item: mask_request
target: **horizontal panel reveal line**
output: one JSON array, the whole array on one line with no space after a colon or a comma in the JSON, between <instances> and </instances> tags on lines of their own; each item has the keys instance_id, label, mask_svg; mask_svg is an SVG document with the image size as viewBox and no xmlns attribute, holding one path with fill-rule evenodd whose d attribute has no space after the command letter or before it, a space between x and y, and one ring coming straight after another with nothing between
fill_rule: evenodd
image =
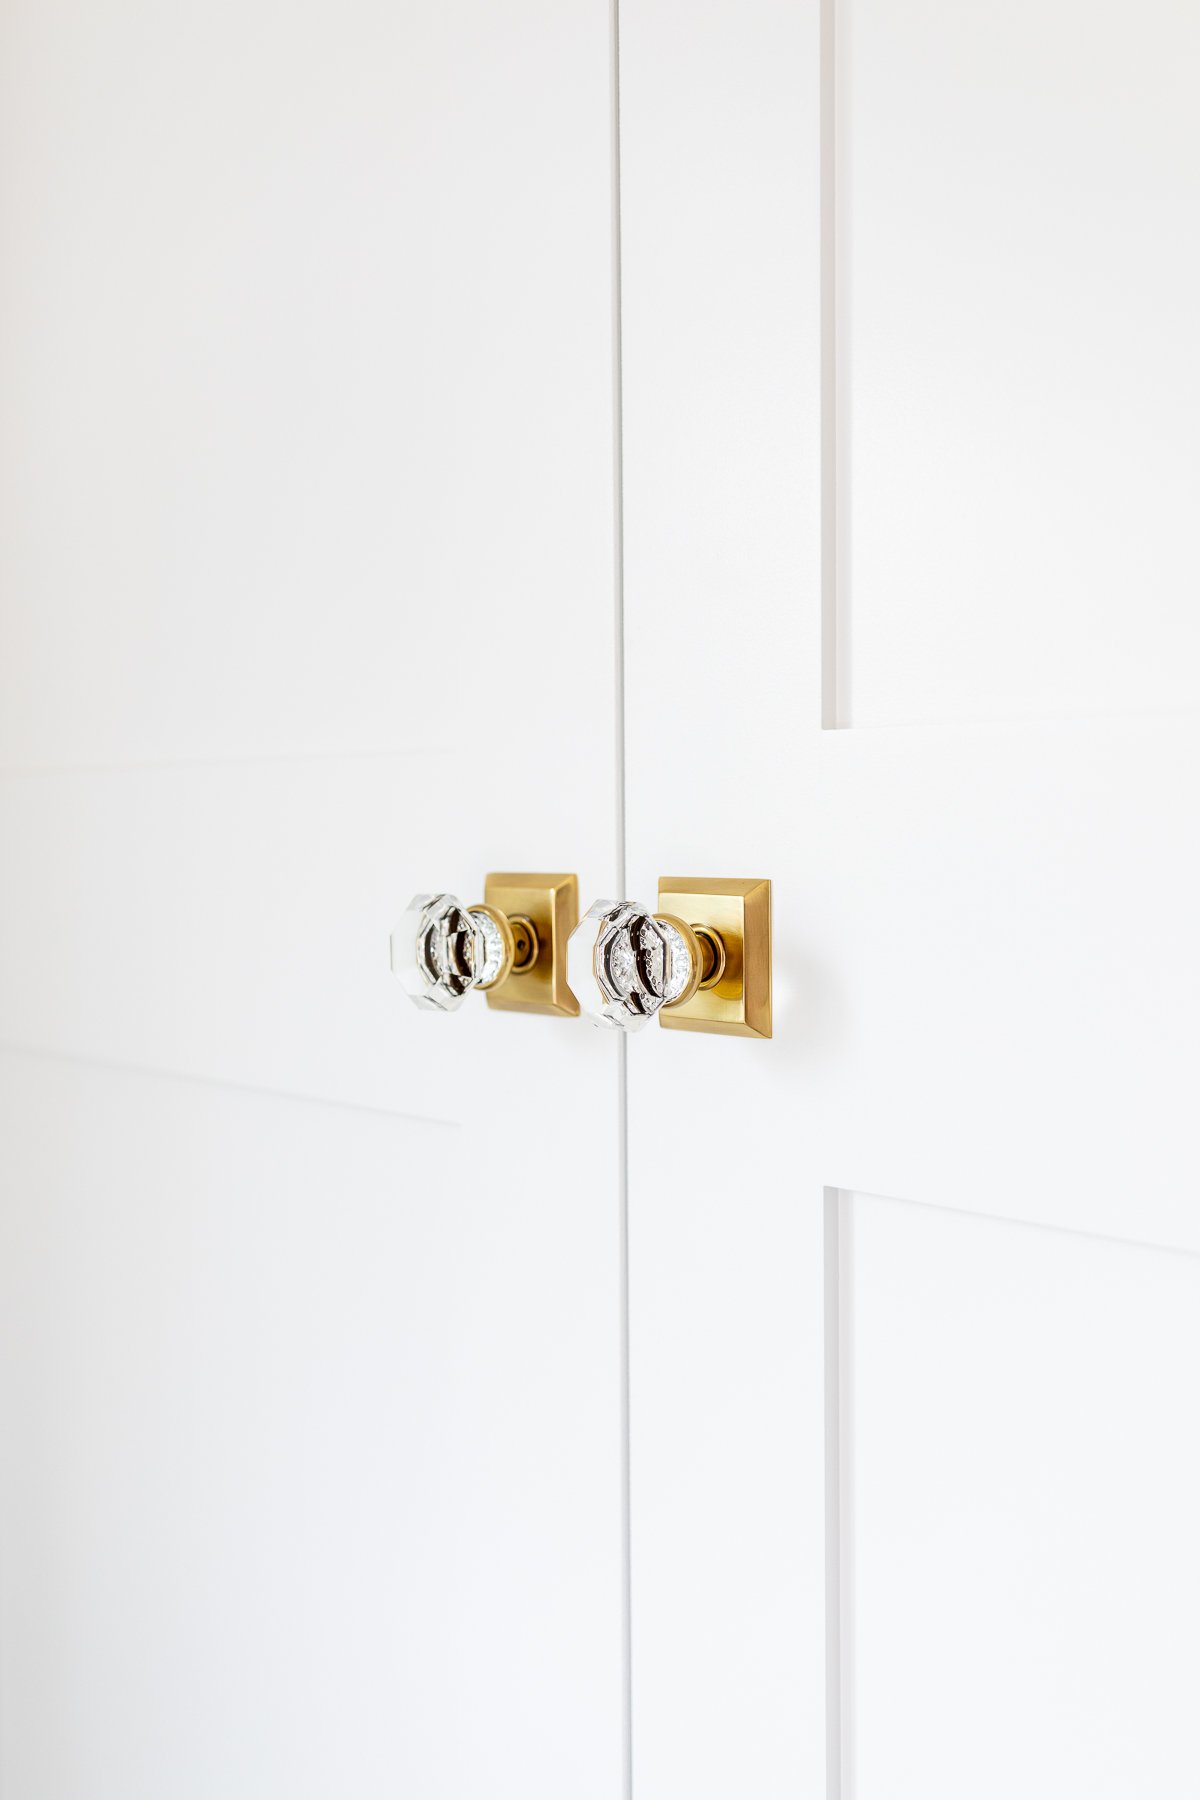
<instances>
[{"instance_id":1,"label":"horizontal panel reveal line","mask_svg":"<svg viewBox=\"0 0 1200 1800\"><path fill-rule=\"evenodd\" d=\"M158 1068L44 1046L0 1041L0 1056L55 1063L135 1078L174 1082L294 1104L369 1115L438 1129L459 1130L459 1121L309 1093L238 1081L221 1077L171 1068Z\"/></svg>"},{"instance_id":2,"label":"horizontal panel reveal line","mask_svg":"<svg viewBox=\"0 0 1200 1800\"><path fill-rule=\"evenodd\" d=\"M357 762L377 762L449 755L449 746L442 744L426 744L389 749L288 751L185 757L69 761L61 763L0 764L0 779L187 770L273 765Z\"/></svg>"},{"instance_id":3,"label":"horizontal panel reveal line","mask_svg":"<svg viewBox=\"0 0 1200 1800\"><path fill-rule=\"evenodd\" d=\"M976 1222L1030 1230L1154 1254L1175 1254L1188 1257L1200 1257L1200 1248L1188 1243L1178 1243L1162 1238L1139 1238L1098 1230L1084 1230L1075 1225L1042 1219L1029 1213L984 1211L968 1205L953 1205L943 1201L930 1201L880 1193L865 1189L828 1190L840 1193L846 1200L857 1198L903 1208L917 1208L927 1212L937 1212Z\"/></svg>"}]
</instances>

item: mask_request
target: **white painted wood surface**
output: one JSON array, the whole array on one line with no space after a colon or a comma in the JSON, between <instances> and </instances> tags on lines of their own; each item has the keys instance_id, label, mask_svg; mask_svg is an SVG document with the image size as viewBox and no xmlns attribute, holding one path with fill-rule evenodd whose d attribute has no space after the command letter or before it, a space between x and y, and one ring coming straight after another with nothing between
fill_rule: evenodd
<instances>
[{"instance_id":1,"label":"white painted wood surface","mask_svg":"<svg viewBox=\"0 0 1200 1800\"><path fill-rule=\"evenodd\" d=\"M652 895L659 873L765 874L775 880L776 1038L764 1045L649 1032L630 1051L633 1428L634 1753L646 1793L947 1797L994 1790L981 1734L1006 1736L1026 1794L1061 1795L1064 1769L1095 1770L1088 1723L1106 1711L1121 1748L1097 1792L1139 1794L1139 1767L1190 1791L1200 1776L1191 1718L1168 1698L1199 1673L1166 1571L1191 1595L1195 1564L1184 1534L1200 1478L1186 1255L1200 1246L1193 1145L1200 987L1194 540L1179 496L1196 490L1194 294L1197 124L1184 100L1194 27L1179 9L935 9L678 5L659 0L623 17L622 113L629 888ZM985 1569L969 1613L949 1531L956 1416L928 1377L933 1342L952 1364L961 1331L969 1442L1006 1449L997 1555L1039 1517L1037 1358L1048 1396L1082 1390L1061 1431L1062 1508L1089 1496L1086 1542L1111 1557L1109 1635L1096 1641L1097 1601L1072 1609L1078 1562L1044 1591L1042 1624ZM1024 1330L1019 1253L999 1265L990 1339L962 1323L973 1263L912 1208L899 1208L864 1289L848 1295L821 1227L827 1189L943 1206L973 1232L1070 1229L1047 1255L1078 1273ZM1099 1237L1162 1246L1162 1294L1139 1288L1128 1263L1106 1288L1090 1281ZM880 1486L901 1416L926 1452L929 1481L893 1512ZM976 1728L975 1764L954 1756L930 1682L955 1661ZM1109 1400L1129 1479L1104 1486L1094 1421ZM1071 1345L1096 1341L1106 1293L1122 1348L1081 1364ZM914 1576L895 1563L918 1528L948 1549ZM1047 1694L1012 1659L1044 1627ZM857 1364L872 1383L869 1413L843 1407ZM1133 1319L1162 1307L1161 1331L1122 1333L1122 1306ZM925 1337L896 1337L907 1300L923 1309ZM850 1582L861 1505L867 1560ZM854 1305L854 1335L838 1357L842 1308Z\"/></svg>"},{"instance_id":2,"label":"white painted wood surface","mask_svg":"<svg viewBox=\"0 0 1200 1800\"><path fill-rule=\"evenodd\" d=\"M935 0L832 0L836 83L838 723L864 725L1157 711L1200 704L1200 555L1192 522L1200 406L1200 236L1193 227L1197 201L1195 96L1200 67L1200 14L1167 0L1133 8L1123 0L1018 0L946 9Z\"/></svg>"},{"instance_id":3,"label":"white painted wood surface","mask_svg":"<svg viewBox=\"0 0 1200 1800\"><path fill-rule=\"evenodd\" d=\"M581 1179L565 1206L559 1176L567 1135L536 1143L498 1117L488 1131L68 1060L1 1054L4 1185L0 1223L0 1487L4 1796L437 1794L487 1791L610 1794L619 1776L619 1637L611 1192L598 1162L595 1195Z\"/></svg>"},{"instance_id":4,"label":"white painted wood surface","mask_svg":"<svg viewBox=\"0 0 1200 1800\"><path fill-rule=\"evenodd\" d=\"M442 884L476 900L489 867L574 867L589 888L613 883L611 116L608 7L298 8L54 4L8 6L0 23L0 632L0 1333L0 1786L7 1800L356 1793L613 1795L623 1768L617 1080L614 1047L566 1025L490 1013L477 999L446 1021L417 1015L387 973L387 932L414 890Z\"/></svg>"},{"instance_id":5,"label":"white painted wood surface","mask_svg":"<svg viewBox=\"0 0 1200 1800\"><path fill-rule=\"evenodd\" d=\"M1195 1623L1200 1605L1200 1469L1194 1388L1200 1363L1200 1258L1117 1241L860 1196L842 1197L848 1359L844 1417L853 1451L846 1497L853 1520L847 1570L854 1611L846 1645L849 1792L898 1796L1084 1792L1098 1797L1186 1793L1195 1786L1194 1702L1200 1671Z\"/></svg>"},{"instance_id":6,"label":"white painted wood surface","mask_svg":"<svg viewBox=\"0 0 1200 1800\"><path fill-rule=\"evenodd\" d=\"M437 881L473 898L488 866L576 867L587 897L614 889L612 128L608 7L301 8L288 16L57 0L0 19L0 844L0 1786L7 1800L230 1794L617 1795L624 1784L620 1199L626 1151L631 1215L633 1777L638 1800L992 1794L1192 1792L1200 1777L1187 1697L1195 1688L1196 1342L1197 843L1196 440L1195 25L1182 8L933 6L646 0L620 21L628 892L652 899L659 874L769 875L776 886L776 1038L764 1044L647 1031L630 1048L626 1147L614 1045L587 1030L466 1009L444 1022L408 1010L386 975L386 930L412 889Z\"/></svg>"}]
</instances>

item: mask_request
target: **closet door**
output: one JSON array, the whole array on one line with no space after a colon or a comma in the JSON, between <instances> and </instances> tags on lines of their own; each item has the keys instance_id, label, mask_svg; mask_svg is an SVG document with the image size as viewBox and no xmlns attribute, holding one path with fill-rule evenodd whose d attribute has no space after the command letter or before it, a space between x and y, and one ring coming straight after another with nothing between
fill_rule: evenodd
<instances>
[{"instance_id":1,"label":"closet door","mask_svg":"<svg viewBox=\"0 0 1200 1800\"><path fill-rule=\"evenodd\" d=\"M1200 470L1200 118L1195 105L1200 25L1188 7L874 0L692 6L649 0L621 20L621 121L629 888L645 893L662 873L771 877L775 903L775 1037L767 1043L651 1030L630 1047L634 1768L641 1799L830 1794L872 1799L1192 1793L1200 1779L1192 1699L1200 1682L1200 1201L1196 1172L1200 558L1193 521Z\"/></svg>"},{"instance_id":2,"label":"closet door","mask_svg":"<svg viewBox=\"0 0 1200 1800\"><path fill-rule=\"evenodd\" d=\"M576 869L586 890L613 881L611 109L607 4L298 5L12 0L0 19L0 1579L0 1783L6 1800L173 1800L279 1796L613 1796L622 1764L617 1087L610 1048L571 1022L489 1011L475 995L450 1019L418 1014L388 971L388 933L415 890L448 888L475 902L489 868Z\"/></svg>"}]
</instances>

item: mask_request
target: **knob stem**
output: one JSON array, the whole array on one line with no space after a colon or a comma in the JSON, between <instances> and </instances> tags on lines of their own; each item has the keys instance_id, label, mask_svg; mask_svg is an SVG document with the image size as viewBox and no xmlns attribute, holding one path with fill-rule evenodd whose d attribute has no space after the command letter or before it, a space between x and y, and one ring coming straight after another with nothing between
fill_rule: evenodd
<instances>
[{"instance_id":1,"label":"knob stem","mask_svg":"<svg viewBox=\"0 0 1200 1800\"><path fill-rule=\"evenodd\" d=\"M537 963L540 947L538 935L534 924L526 915L512 913L508 918L514 941L514 956L511 973L517 975L528 972Z\"/></svg>"},{"instance_id":2,"label":"knob stem","mask_svg":"<svg viewBox=\"0 0 1200 1800\"><path fill-rule=\"evenodd\" d=\"M726 965L726 951L724 942L719 933L709 926L699 923L693 923L692 928L699 945L701 957L701 977L698 985L701 992L716 987L724 973Z\"/></svg>"}]
</instances>

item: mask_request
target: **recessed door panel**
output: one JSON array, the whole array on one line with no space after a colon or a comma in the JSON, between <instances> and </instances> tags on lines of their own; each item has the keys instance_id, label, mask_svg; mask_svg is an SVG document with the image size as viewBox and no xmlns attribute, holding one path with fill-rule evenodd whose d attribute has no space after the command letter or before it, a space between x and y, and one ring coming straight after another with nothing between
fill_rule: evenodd
<instances>
[{"instance_id":1,"label":"recessed door panel","mask_svg":"<svg viewBox=\"0 0 1200 1800\"><path fill-rule=\"evenodd\" d=\"M842 1360L839 1397L844 1482L834 1523L843 1576L840 1611L843 1774L856 1797L1006 1795L1188 1793L1200 1779L1192 1700L1200 1680L1199 1434L1195 1374L1200 1365L1200 1260L1190 1255L871 1197L840 1196Z\"/></svg>"},{"instance_id":2,"label":"recessed door panel","mask_svg":"<svg viewBox=\"0 0 1200 1800\"><path fill-rule=\"evenodd\" d=\"M420 1792L453 1800L497 1780L511 1790L609 1800L619 1776L619 1546L614 1509L616 1420L611 1207L579 1183L567 1208L555 1179L563 1144L531 1145L499 1120L482 1131L61 1059L0 1053L3 1202L0 1219L0 1649L5 1679L3 1762L6 1793L121 1800L126 1796Z\"/></svg>"},{"instance_id":3,"label":"recessed door panel","mask_svg":"<svg viewBox=\"0 0 1200 1800\"><path fill-rule=\"evenodd\" d=\"M834 366L827 448L832 496L827 574L836 608L836 701L829 723L851 726L1194 708L1200 698L1200 615L1192 602L1200 572L1191 501L1200 477L1200 357L1194 323L1200 308L1200 124L1195 106L1200 20L1173 0L1144 5L992 0L962 8L878 0L830 0L826 275Z\"/></svg>"},{"instance_id":4,"label":"recessed door panel","mask_svg":"<svg viewBox=\"0 0 1200 1800\"><path fill-rule=\"evenodd\" d=\"M453 0L426 17L414 6L304 4L283 17L261 2L233 11L181 0L162 16L130 0L7 6L0 24L0 113L6 124L0 188L0 512L7 649L0 661L0 766L436 749L451 760L468 755L485 724L515 766L529 766L550 741L589 768L588 707L610 705L611 667L577 658L573 685L546 646L566 646L563 594L596 619L611 605L610 107L607 5L597 0L566 12L540 0L498 7ZM514 677L521 716L502 706L506 642L526 644Z\"/></svg>"}]
</instances>

